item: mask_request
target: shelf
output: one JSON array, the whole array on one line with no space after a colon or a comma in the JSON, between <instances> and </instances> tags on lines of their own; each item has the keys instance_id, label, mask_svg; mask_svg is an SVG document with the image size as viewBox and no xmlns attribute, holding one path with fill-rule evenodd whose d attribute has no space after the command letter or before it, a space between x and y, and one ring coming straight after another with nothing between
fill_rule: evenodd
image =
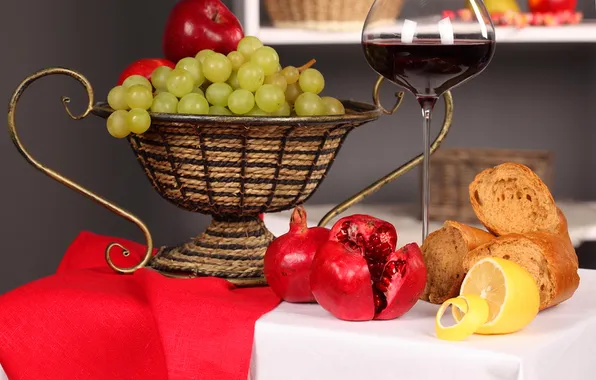
<instances>
[{"instance_id":1,"label":"shelf","mask_svg":"<svg viewBox=\"0 0 596 380\"><path fill-rule=\"evenodd\" d=\"M528 27L520 29L512 27L497 27L496 32L497 42L502 43L587 43L596 42L596 22L586 22L581 24L556 27ZM295 29L284 29L268 27L261 27L254 32L265 44L272 45L292 45L353 44L360 43L361 37L360 32L324 32Z\"/></svg>"},{"instance_id":2,"label":"shelf","mask_svg":"<svg viewBox=\"0 0 596 380\"><path fill-rule=\"evenodd\" d=\"M320 45L343 44L358 44L361 40L361 30L350 32L326 32L311 30L278 28L262 25L260 5L260 1L250 0L232 0L232 9L240 18L244 28L245 34L259 37L267 45ZM502 43L596 43L596 20L584 20L582 24L553 27L527 27L519 29L514 27L496 27L496 33L497 42Z\"/></svg>"},{"instance_id":3,"label":"shelf","mask_svg":"<svg viewBox=\"0 0 596 380\"><path fill-rule=\"evenodd\" d=\"M512 43L589 43L596 42L596 22L588 21L581 24L575 25L570 25L555 27L528 27L520 29L509 27L498 27L496 31L497 42Z\"/></svg>"}]
</instances>

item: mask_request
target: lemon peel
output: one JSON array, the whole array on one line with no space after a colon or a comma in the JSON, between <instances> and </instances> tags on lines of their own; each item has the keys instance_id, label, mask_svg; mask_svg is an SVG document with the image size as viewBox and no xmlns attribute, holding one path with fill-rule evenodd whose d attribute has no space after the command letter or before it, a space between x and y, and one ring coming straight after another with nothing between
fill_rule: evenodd
<instances>
[{"instance_id":1,"label":"lemon peel","mask_svg":"<svg viewBox=\"0 0 596 380\"><path fill-rule=\"evenodd\" d=\"M465 339L473 334L483 325L488 321L489 315L489 307L487 301L480 296L472 294L449 299L443 303L436 314L435 325L436 336L440 339L450 341L460 341ZM441 322L441 319L449 306L452 306L453 313L456 309L464 315L453 325L445 327Z\"/></svg>"}]
</instances>

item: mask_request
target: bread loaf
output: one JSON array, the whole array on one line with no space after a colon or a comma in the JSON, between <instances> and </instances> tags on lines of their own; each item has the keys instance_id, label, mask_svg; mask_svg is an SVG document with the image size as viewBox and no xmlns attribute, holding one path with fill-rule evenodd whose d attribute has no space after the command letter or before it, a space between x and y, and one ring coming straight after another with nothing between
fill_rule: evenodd
<instances>
[{"instance_id":1,"label":"bread loaf","mask_svg":"<svg viewBox=\"0 0 596 380\"><path fill-rule=\"evenodd\" d=\"M460 286L465 274L462 264L465 255L471 250L493 239L493 235L483 230L453 221L446 221L442 228L430 234L425 240L421 248L427 269L427 280L425 289L420 299L436 304L440 304L450 298L458 295Z\"/></svg>"},{"instance_id":2,"label":"bread loaf","mask_svg":"<svg viewBox=\"0 0 596 380\"><path fill-rule=\"evenodd\" d=\"M501 236L468 252L463 260L463 267L466 272L479 260L486 257L498 257L516 262L527 270L535 280L540 290L540 310L554 306L570 298L579 286L578 259L573 247L565 237L557 233L538 231L521 234L515 233Z\"/></svg>"},{"instance_id":3,"label":"bread loaf","mask_svg":"<svg viewBox=\"0 0 596 380\"><path fill-rule=\"evenodd\" d=\"M529 167L515 163L505 163L493 168L487 169L478 174L469 186L470 201L479 220L489 231L498 236L513 233L524 233L538 231L546 231L560 233L568 238L567 223L563 214L556 205L550 191L541 179Z\"/></svg>"}]
</instances>

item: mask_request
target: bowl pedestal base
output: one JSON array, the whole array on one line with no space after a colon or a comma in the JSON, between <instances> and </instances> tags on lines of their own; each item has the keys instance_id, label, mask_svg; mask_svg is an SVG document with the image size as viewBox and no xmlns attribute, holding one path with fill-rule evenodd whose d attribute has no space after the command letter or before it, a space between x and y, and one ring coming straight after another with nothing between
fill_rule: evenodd
<instances>
[{"instance_id":1,"label":"bowl pedestal base","mask_svg":"<svg viewBox=\"0 0 596 380\"><path fill-rule=\"evenodd\" d=\"M162 247L147 265L165 275L176 277L199 277L210 276L223 278L239 286L247 286L266 285L263 272L263 258L268 245L274 238L273 234L266 228L263 222L258 216L237 218L229 217L213 217L211 224L201 235L182 245L171 247Z\"/></svg>"}]
</instances>

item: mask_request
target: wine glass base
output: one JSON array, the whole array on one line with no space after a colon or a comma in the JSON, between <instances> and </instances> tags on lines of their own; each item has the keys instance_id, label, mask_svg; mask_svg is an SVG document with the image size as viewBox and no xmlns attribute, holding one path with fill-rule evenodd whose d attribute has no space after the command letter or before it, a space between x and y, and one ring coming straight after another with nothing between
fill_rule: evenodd
<instances>
[{"instance_id":1,"label":"wine glass base","mask_svg":"<svg viewBox=\"0 0 596 380\"><path fill-rule=\"evenodd\" d=\"M268 245L274 238L273 234L266 228L262 220L258 216L238 218L214 219L205 232L187 243L172 247L162 247L147 266L167 276L179 278L216 277L225 279L239 286L257 286L266 285L263 270L263 258Z\"/></svg>"}]
</instances>

